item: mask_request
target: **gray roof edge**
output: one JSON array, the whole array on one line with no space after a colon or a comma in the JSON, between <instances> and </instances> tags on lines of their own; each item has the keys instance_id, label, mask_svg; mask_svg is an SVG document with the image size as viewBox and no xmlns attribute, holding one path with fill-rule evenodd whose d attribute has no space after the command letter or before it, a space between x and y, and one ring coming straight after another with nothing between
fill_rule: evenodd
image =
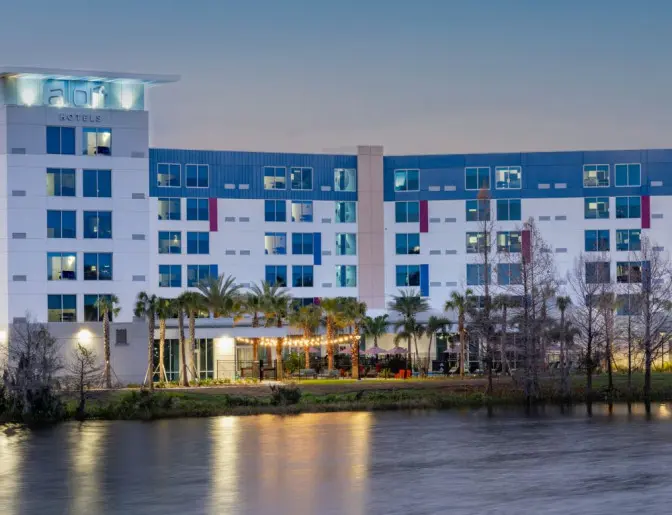
<instances>
[{"instance_id":1,"label":"gray roof edge","mask_svg":"<svg viewBox=\"0 0 672 515\"><path fill-rule=\"evenodd\" d=\"M18 66L0 66L0 76L23 75L42 75L48 77L58 77L78 79L85 78L103 80L131 80L149 84L162 84L176 82L180 80L180 75L156 74L146 74L122 72L114 72L94 70L64 69Z\"/></svg>"}]
</instances>

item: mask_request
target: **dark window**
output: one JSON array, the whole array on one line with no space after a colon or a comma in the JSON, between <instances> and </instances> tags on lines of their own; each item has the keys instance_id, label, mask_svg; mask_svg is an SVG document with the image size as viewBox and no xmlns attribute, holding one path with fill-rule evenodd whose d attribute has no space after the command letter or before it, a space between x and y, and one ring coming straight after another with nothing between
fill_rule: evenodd
<instances>
[{"instance_id":1,"label":"dark window","mask_svg":"<svg viewBox=\"0 0 672 515\"><path fill-rule=\"evenodd\" d=\"M641 229L628 229L626 230L616 230L616 251L641 251Z\"/></svg>"},{"instance_id":2,"label":"dark window","mask_svg":"<svg viewBox=\"0 0 672 515\"><path fill-rule=\"evenodd\" d=\"M275 285L285 287L287 286L287 266L283 265L267 265L265 268L265 280L271 285Z\"/></svg>"},{"instance_id":3,"label":"dark window","mask_svg":"<svg viewBox=\"0 0 672 515\"><path fill-rule=\"evenodd\" d=\"M112 196L111 187L111 170L85 170L83 172L83 197L93 197L108 198Z\"/></svg>"},{"instance_id":4,"label":"dark window","mask_svg":"<svg viewBox=\"0 0 672 515\"><path fill-rule=\"evenodd\" d=\"M93 239L112 239L112 213L109 211L83 211L84 231L84 238Z\"/></svg>"},{"instance_id":5,"label":"dark window","mask_svg":"<svg viewBox=\"0 0 672 515\"><path fill-rule=\"evenodd\" d=\"M420 265L396 265L396 283L397 287L420 287Z\"/></svg>"},{"instance_id":6,"label":"dark window","mask_svg":"<svg viewBox=\"0 0 672 515\"><path fill-rule=\"evenodd\" d=\"M419 201L411 201L405 202L395 202L395 219L396 223L411 223L419 221Z\"/></svg>"},{"instance_id":7,"label":"dark window","mask_svg":"<svg viewBox=\"0 0 672 515\"><path fill-rule=\"evenodd\" d=\"M76 211L69 211L47 210L47 238L76 238Z\"/></svg>"},{"instance_id":8,"label":"dark window","mask_svg":"<svg viewBox=\"0 0 672 515\"><path fill-rule=\"evenodd\" d=\"M419 191L419 170L415 169L401 169L399 170L395 170L394 175L394 184L395 192L414 191Z\"/></svg>"},{"instance_id":9,"label":"dark window","mask_svg":"<svg viewBox=\"0 0 672 515\"><path fill-rule=\"evenodd\" d=\"M467 285L484 285L486 280L485 268L485 264L467 264ZM490 273L488 273L488 283L490 283Z\"/></svg>"},{"instance_id":10,"label":"dark window","mask_svg":"<svg viewBox=\"0 0 672 515\"><path fill-rule=\"evenodd\" d=\"M270 222L286 222L286 200L265 200L265 221Z\"/></svg>"},{"instance_id":11,"label":"dark window","mask_svg":"<svg viewBox=\"0 0 672 515\"><path fill-rule=\"evenodd\" d=\"M497 219L501 221L521 221L521 199L499 199L497 202Z\"/></svg>"},{"instance_id":12,"label":"dark window","mask_svg":"<svg viewBox=\"0 0 672 515\"><path fill-rule=\"evenodd\" d=\"M186 202L187 206L187 220L194 221L209 221L209 207L207 198L187 198Z\"/></svg>"},{"instance_id":13,"label":"dark window","mask_svg":"<svg viewBox=\"0 0 672 515\"><path fill-rule=\"evenodd\" d=\"M217 265L187 265L187 287L197 287L201 281L203 281L211 277L216 278L218 274L218 269Z\"/></svg>"},{"instance_id":14,"label":"dark window","mask_svg":"<svg viewBox=\"0 0 672 515\"><path fill-rule=\"evenodd\" d=\"M641 218L641 198L637 196L630 196L628 197L616 197L615 201L616 203L616 219L637 218Z\"/></svg>"},{"instance_id":15,"label":"dark window","mask_svg":"<svg viewBox=\"0 0 672 515\"><path fill-rule=\"evenodd\" d=\"M466 200L466 221L490 221L490 200Z\"/></svg>"},{"instance_id":16,"label":"dark window","mask_svg":"<svg viewBox=\"0 0 672 515\"><path fill-rule=\"evenodd\" d=\"M160 187L181 187L181 164L165 163L159 163L157 166L157 185Z\"/></svg>"},{"instance_id":17,"label":"dark window","mask_svg":"<svg viewBox=\"0 0 672 515\"><path fill-rule=\"evenodd\" d=\"M76 173L74 169L47 168L47 196L63 196L74 197L76 194Z\"/></svg>"},{"instance_id":18,"label":"dark window","mask_svg":"<svg viewBox=\"0 0 672 515\"><path fill-rule=\"evenodd\" d=\"M75 127L66 127L48 126L46 134L47 145L47 154L54 154L75 155Z\"/></svg>"},{"instance_id":19,"label":"dark window","mask_svg":"<svg viewBox=\"0 0 672 515\"><path fill-rule=\"evenodd\" d=\"M112 253L84 253L84 280L112 280L113 276L112 259Z\"/></svg>"},{"instance_id":20,"label":"dark window","mask_svg":"<svg viewBox=\"0 0 672 515\"><path fill-rule=\"evenodd\" d=\"M209 254L209 232L187 232L187 254Z\"/></svg>"},{"instance_id":21,"label":"dark window","mask_svg":"<svg viewBox=\"0 0 672 515\"><path fill-rule=\"evenodd\" d=\"M292 268L292 287L313 287L313 266L311 265L304 266L298 265L294 265Z\"/></svg>"},{"instance_id":22,"label":"dark window","mask_svg":"<svg viewBox=\"0 0 672 515\"><path fill-rule=\"evenodd\" d=\"M610 251L610 241L609 230L586 230L584 234L585 236L585 252Z\"/></svg>"},{"instance_id":23,"label":"dark window","mask_svg":"<svg viewBox=\"0 0 672 515\"><path fill-rule=\"evenodd\" d=\"M207 188L209 185L209 165L186 164L185 166L186 186L188 187Z\"/></svg>"},{"instance_id":24,"label":"dark window","mask_svg":"<svg viewBox=\"0 0 672 515\"><path fill-rule=\"evenodd\" d=\"M497 265L497 277L499 285L517 285L522 284L522 268L520 263L501 263Z\"/></svg>"},{"instance_id":25,"label":"dark window","mask_svg":"<svg viewBox=\"0 0 672 515\"><path fill-rule=\"evenodd\" d=\"M181 275L181 265L159 265L159 287L176 287L178 288L182 286Z\"/></svg>"},{"instance_id":26,"label":"dark window","mask_svg":"<svg viewBox=\"0 0 672 515\"><path fill-rule=\"evenodd\" d=\"M99 299L104 298L111 299L111 295L107 294L102 295L94 294L92 295L84 295L84 315L85 321L102 322L103 320L103 312L100 308L99 303ZM108 314L109 321L113 321L113 313L110 311Z\"/></svg>"},{"instance_id":27,"label":"dark window","mask_svg":"<svg viewBox=\"0 0 672 515\"><path fill-rule=\"evenodd\" d=\"M591 284L602 284L610 282L610 262L585 262L586 279L586 283Z\"/></svg>"},{"instance_id":28,"label":"dark window","mask_svg":"<svg viewBox=\"0 0 672 515\"><path fill-rule=\"evenodd\" d=\"M490 189L490 167L467 167L465 170L465 190L471 190Z\"/></svg>"},{"instance_id":29,"label":"dark window","mask_svg":"<svg viewBox=\"0 0 672 515\"><path fill-rule=\"evenodd\" d=\"M313 169L306 167L290 167L291 187L292 190L313 190L313 183L312 179Z\"/></svg>"},{"instance_id":30,"label":"dark window","mask_svg":"<svg viewBox=\"0 0 672 515\"><path fill-rule=\"evenodd\" d=\"M407 234L403 233L395 234L396 244L396 254L399 255L420 254L420 237L419 233L413 233ZM343 252L338 254L343 255Z\"/></svg>"}]
</instances>

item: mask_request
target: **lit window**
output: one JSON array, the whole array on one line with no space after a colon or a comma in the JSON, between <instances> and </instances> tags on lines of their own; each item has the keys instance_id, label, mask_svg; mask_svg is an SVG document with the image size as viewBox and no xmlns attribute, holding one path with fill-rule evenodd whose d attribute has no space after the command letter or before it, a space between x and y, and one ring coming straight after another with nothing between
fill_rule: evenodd
<instances>
[{"instance_id":1,"label":"lit window","mask_svg":"<svg viewBox=\"0 0 672 515\"><path fill-rule=\"evenodd\" d=\"M356 169L352 169L336 168L334 171L334 191L352 192L356 191L357 182L356 175Z\"/></svg>"},{"instance_id":2,"label":"lit window","mask_svg":"<svg viewBox=\"0 0 672 515\"><path fill-rule=\"evenodd\" d=\"M522 284L522 268L521 263L501 263L497 265L497 279L499 285L517 285Z\"/></svg>"},{"instance_id":3,"label":"lit window","mask_svg":"<svg viewBox=\"0 0 672 515\"><path fill-rule=\"evenodd\" d=\"M490 204L489 200L467 200L465 206L466 204L466 221L490 221Z\"/></svg>"},{"instance_id":4,"label":"lit window","mask_svg":"<svg viewBox=\"0 0 672 515\"><path fill-rule=\"evenodd\" d=\"M111 129L107 128L83 128L83 135L84 139L83 148L83 154L91 156L96 155L100 155L111 156Z\"/></svg>"},{"instance_id":5,"label":"lit window","mask_svg":"<svg viewBox=\"0 0 672 515\"><path fill-rule=\"evenodd\" d=\"M485 268L485 264L466 264L467 276L467 285L484 285L486 280ZM490 273L488 273L488 283L490 283Z\"/></svg>"},{"instance_id":6,"label":"lit window","mask_svg":"<svg viewBox=\"0 0 672 515\"><path fill-rule=\"evenodd\" d=\"M419 201L397 201L395 204L395 223L413 223L419 221Z\"/></svg>"},{"instance_id":7,"label":"lit window","mask_svg":"<svg viewBox=\"0 0 672 515\"><path fill-rule=\"evenodd\" d=\"M313 241L314 237L313 233L292 233L292 254L297 255L313 255Z\"/></svg>"},{"instance_id":8,"label":"lit window","mask_svg":"<svg viewBox=\"0 0 672 515\"><path fill-rule=\"evenodd\" d=\"M517 231L503 231L497 233L497 251L504 253L520 253L522 248L522 241L521 232Z\"/></svg>"},{"instance_id":9,"label":"lit window","mask_svg":"<svg viewBox=\"0 0 672 515\"><path fill-rule=\"evenodd\" d=\"M181 254L181 232L177 231L160 231L158 235L158 254Z\"/></svg>"},{"instance_id":10,"label":"lit window","mask_svg":"<svg viewBox=\"0 0 672 515\"><path fill-rule=\"evenodd\" d=\"M420 287L420 265L396 265L396 287Z\"/></svg>"},{"instance_id":11,"label":"lit window","mask_svg":"<svg viewBox=\"0 0 672 515\"><path fill-rule=\"evenodd\" d=\"M478 253L482 253L486 248L486 235L481 232L466 232L466 252L469 254Z\"/></svg>"},{"instance_id":12,"label":"lit window","mask_svg":"<svg viewBox=\"0 0 672 515\"><path fill-rule=\"evenodd\" d=\"M415 255L420 254L420 237L419 233L399 233L395 235L396 253L398 255Z\"/></svg>"},{"instance_id":13,"label":"lit window","mask_svg":"<svg viewBox=\"0 0 672 515\"><path fill-rule=\"evenodd\" d=\"M313 170L312 168L304 167L291 167L290 169L291 189L296 191L297 190L313 190L313 185L312 178Z\"/></svg>"},{"instance_id":14,"label":"lit window","mask_svg":"<svg viewBox=\"0 0 672 515\"><path fill-rule=\"evenodd\" d=\"M187 265L187 287L197 287L202 282L210 278L216 278L218 275L218 269L217 265Z\"/></svg>"},{"instance_id":15,"label":"lit window","mask_svg":"<svg viewBox=\"0 0 672 515\"><path fill-rule=\"evenodd\" d=\"M270 255L285 255L287 248L287 242L286 233L267 232L265 235L265 254Z\"/></svg>"},{"instance_id":16,"label":"lit window","mask_svg":"<svg viewBox=\"0 0 672 515\"><path fill-rule=\"evenodd\" d=\"M336 233L336 255L351 255L353 256L357 254L357 241L355 233ZM419 248L419 241L418 246Z\"/></svg>"},{"instance_id":17,"label":"lit window","mask_svg":"<svg viewBox=\"0 0 672 515\"><path fill-rule=\"evenodd\" d=\"M187 232L187 254L209 254L209 240L210 232Z\"/></svg>"},{"instance_id":18,"label":"lit window","mask_svg":"<svg viewBox=\"0 0 672 515\"><path fill-rule=\"evenodd\" d=\"M74 197L76 194L76 173L74 169L47 168L47 196L65 196Z\"/></svg>"},{"instance_id":19,"label":"lit window","mask_svg":"<svg viewBox=\"0 0 672 515\"><path fill-rule=\"evenodd\" d=\"M616 197L615 201L616 205L616 219L641 218L641 198L637 196L632 196L628 197Z\"/></svg>"},{"instance_id":20,"label":"lit window","mask_svg":"<svg viewBox=\"0 0 672 515\"><path fill-rule=\"evenodd\" d=\"M181 220L180 198L158 198L158 220Z\"/></svg>"},{"instance_id":21,"label":"lit window","mask_svg":"<svg viewBox=\"0 0 672 515\"><path fill-rule=\"evenodd\" d=\"M584 232L585 250L587 252L610 251L610 239L609 230L587 230Z\"/></svg>"},{"instance_id":22,"label":"lit window","mask_svg":"<svg viewBox=\"0 0 672 515\"><path fill-rule=\"evenodd\" d=\"M113 276L112 259L112 253L84 253L84 280L97 280L101 281L106 280L112 280Z\"/></svg>"},{"instance_id":23,"label":"lit window","mask_svg":"<svg viewBox=\"0 0 672 515\"><path fill-rule=\"evenodd\" d=\"M336 265L336 287L357 287L357 267L354 265Z\"/></svg>"},{"instance_id":24,"label":"lit window","mask_svg":"<svg viewBox=\"0 0 672 515\"><path fill-rule=\"evenodd\" d=\"M286 200L265 200L265 222L286 222Z\"/></svg>"},{"instance_id":25,"label":"lit window","mask_svg":"<svg viewBox=\"0 0 672 515\"><path fill-rule=\"evenodd\" d=\"M639 229L616 230L616 251L641 251L641 230Z\"/></svg>"},{"instance_id":26,"label":"lit window","mask_svg":"<svg viewBox=\"0 0 672 515\"><path fill-rule=\"evenodd\" d=\"M608 187L610 183L609 176L609 165L583 165L583 185L588 188L603 187Z\"/></svg>"},{"instance_id":27,"label":"lit window","mask_svg":"<svg viewBox=\"0 0 672 515\"><path fill-rule=\"evenodd\" d=\"M157 166L157 185L160 187L181 187L181 164L159 163Z\"/></svg>"},{"instance_id":28,"label":"lit window","mask_svg":"<svg viewBox=\"0 0 672 515\"><path fill-rule=\"evenodd\" d=\"M182 286L181 275L181 265L159 265L159 287L176 287L178 288Z\"/></svg>"},{"instance_id":29,"label":"lit window","mask_svg":"<svg viewBox=\"0 0 672 515\"><path fill-rule=\"evenodd\" d=\"M109 198L112 196L111 187L111 170L91 170L85 169L83 172L83 196L86 197Z\"/></svg>"},{"instance_id":30,"label":"lit window","mask_svg":"<svg viewBox=\"0 0 672 515\"><path fill-rule=\"evenodd\" d=\"M83 214L84 234L84 238L101 239L112 239L112 215L111 211L84 211Z\"/></svg>"},{"instance_id":31,"label":"lit window","mask_svg":"<svg viewBox=\"0 0 672 515\"><path fill-rule=\"evenodd\" d=\"M76 211L47 210L47 238L76 238Z\"/></svg>"},{"instance_id":32,"label":"lit window","mask_svg":"<svg viewBox=\"0 0 672 515\"><path fill-rule=\"evenodd\" d=\"M496 189L521 189L522 185L522 170L520 166L509 166L507 167L496 167L495 171L496 179Z\"/></svg>"},{"instance_id":33,"label":"lit window","mask_svg":"<svg viewBox=\"0 0 672 515\"><path fill-rule=\"evenodd\" d=\"M589 197L584 199L584 215L585 219L609 219L609 197Z\"/></svg>"},{"instance_id":34,"label":"lit window","mask_svg":"<svg viewBox=\"0 0 672 515\"><path fill-rule=\"evenodd\" d=\"M76 280L77 276L76 269L77 269L76 254L74 253L51 252L47 254L47 265L48 281L67 280Z\"/></svg>"},{"instance_id":35,"label":"lit window","mask_svg":"<svg viewBox=\"0 0 672 515\"><path fill-rule=\"evenodd\" d=\"M286 167L266 166L264 169L264 190L286 190Z\"/></svg>"},{"instance_id":36,"label":"lit window","mask_svg":"<svg viewBox=\"0 0 672 515\"><path fill-rule=\"evenodd\" d=\"M302 265L293 265L292 268L292 287L313 287L313 265L308 265L304 266Z\"/></svg>"},{"instance_id":37,"label":"lit window","mask_svg":"<svg viewBox=\"0 0 672 515\"><path fill-rule=\"evenodd\" d=\"M467 167L465 170L465 190L471 190L490 189L490 167Z\"/></svg>"},{"instance_id":38,"label":"lit window","mask_svg":"<svg viewBox=\"0 0 672 515\"><path fill-rule=\"evenodd\" d=\"M291 212L292 222L313 222L313 201L291 201Z\"/></svg>"},{"instance_id":39,"label":"lit window","mask_svg":"<svg viewBox=\"0 0 672 515\"><path fill-rule=\"evenodd\" d=\"M186 164L185 167L186 187L197 188L207 188L209 185L209 165Z\"/></svg>"},{"instance_id":40,"label":"lit window","mask_svg":"<svg viewBox=\"0 0 672 515\"><path fill-rule=\"evenodd\" d=\"M642 283L643 263L640 261L635 261L633 262L617 262L617 283Z\"/></svg>"},{"instance_id":41,"label":"lit window","mask_svg":"<svg viewBox=\"0 0 672 515\"><path fill-rule=\"evenodd\" d=\"M46 129L46 140L47 154L75 155L75 127L68 127L48 126Z\"/></svg>"},{"instance_id":42,"label":"lit window","mask_svg":"<svg viewBox=\"0 0 672 515\"><path fill-rule=\"evenodd\" d=\"M635 163L629 164L615 164L615 182L617 187L640 186L641 184L641 164Z\"/></svg>"},{"instance_id":43,"label":"lit window","mask_svg":"<svg viewBox=\"0 0 672 515\"><path fill-rule=\"evenodd\" d=\"M287 266L283 265L267 265L265 268L265 278L266 282L273 286L287 287Z\"/></svg>"},{"instance_id":44,"label":"lit window","mask_svg":"<svg viewBox=\"0 0 672 515\"><path fill-rule=\"evenodd\" d=\"M48 295L48 322L77 322L76 299L76 295Z\"/></svg>"},{"instance_id":45,"label":"lit window","mask_svg":"<svg viewBox=\"0 0 672 515\"><path fill-rule=\"evenodd\" d=\"M415 169L401 169L394 171L394 186L395 192L415 191L419 191L419 170Z\"/></svg>"},{"instance_id":46,"label":"lit window","mask_svg":"<svg viewBox=\"0 0 672 515\"><path fill-rule=\"evenodd\" d=\"M496 201L497 211L497 220L502 221L521 221L521 199L499 199Z\"/></svg>"},{"instance_id":47,"label":"lit window","mask_svg":"<svg viewBox=\"0 0 672 515\"><path fill-rule=\"evenodd\" d=\"M335 202L335 217L336 223L356 223L356 215L357 211L356 206L356 202L352 201L344 201L340 202Z\"/></svg>"}]
</instances>

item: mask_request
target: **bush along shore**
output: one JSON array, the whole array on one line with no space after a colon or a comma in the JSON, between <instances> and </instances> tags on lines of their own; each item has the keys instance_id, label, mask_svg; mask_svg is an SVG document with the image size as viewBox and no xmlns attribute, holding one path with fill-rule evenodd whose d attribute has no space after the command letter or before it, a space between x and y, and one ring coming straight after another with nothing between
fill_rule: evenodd
<instances>
[{"instance_id":1,"label":"bush along shore","mask_svg":"<svg viewBox=\"0 0 672 515\"><path fill-rule=\"evenodd\" d=\"M14 422L35 425L71 420L150 420L172 418L221 416L225 415L290 414L317 412L473 408L491 406L526 406L524 391L514 385L500 385L489 397L483 388L469 385L451 388L437 381L437 387L399 388L389 383L377 388L356 390L352 388L340 391L335 384L332 393L316 394L291 383L266 387L256 385L254 394L229 394L226 387L208 391L168 389L160 389L153 392L144 389L95 392L81 410L79 400L67 395L50 401L48 409L35 411L27 418L22 412L9 409L7 405L0 404L0 422ZM606 391L596 387L591 398L587 398L583 389L574 387L570 398L561 398L549 387L537 404L574 404L588 402L607 402ZM611 397L613 402L638 402L643 400L639 391L627 392L618 388ZM662 383L652 394L655 402L672 401L672 387Z\"/></svg>"}]
</instances>

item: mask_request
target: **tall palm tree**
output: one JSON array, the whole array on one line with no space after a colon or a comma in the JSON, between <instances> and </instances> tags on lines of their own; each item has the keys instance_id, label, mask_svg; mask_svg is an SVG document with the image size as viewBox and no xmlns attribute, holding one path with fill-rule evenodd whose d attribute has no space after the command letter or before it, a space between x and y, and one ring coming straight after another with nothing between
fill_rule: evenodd
<instances>
[{"instance_id":1,"label":"tall palm tree","mask_svg":"<svg viewBox=\"0 0 672 515\"><path fill-rule=\"evenodd\" d=\"M181 305L188 318L189 339L192 356L192 378L197 379L197 366L195 354L196 354L196 329L195 322L197 315L208 308L205 298L199 293L189 291L185 291L179 296Z\"/></svg>"},{"instance_id":2,"label":"tall palm tree","mask_svg":"<svg viewBox=\"0 0 672 515\"><path fill-rule=\"evenodd\" d=\"M385 314L374 318L367 316L363 322L363 331L366 337L372 337L375 348L378 346L378 339L385 335L387 332L388 321L389 316Z\"/></svg>"},{"instance_id":3,"label":"tall palm tree","mask_svg":"<svg viewBox=\"0 0 672 515\"><path fill-rule=\"evenodd\" d=\"M179 370L179 385L187 387L189 386L186 361L186 344L184 330L184 325L185 307L183 301L182 294L176 298L172 299L171 303L173 310L173 314L177 317L178 323L178 333L180 360Z\"/></svg>"},{"instance_id":4,"label":"tall palm tree","mask_svg":"<svg viewBox=\"0 0 672 515\"><path fill-rule=\"evenodd\" d=\"M352 368L351 375L353 379L359 379L359 341L360 331L365 320L367 307L365 303L353 298L346 301L344 305L344 319L353 337L351 343L351 360Z\"/></svg>"},{"instance_id":5,"label":"tall palm tree","mask_svg":"<svg viewBox=\"0 0 672 515\"><path fill-rule=\"evenodd\" d=\"M215 318L226 317L234 317L234 321L240 306L240 296L239 294L240 286L235 284L235 278L231 276L226 276L223 274L216 277L209 277L198 284L197 288L204 299L204 303L211 312Z\"/></svg>"},{"instance_id":6,"label":"tall palm tree","mask_svg":"<svg viewBox=\"0 0 672 515\"><path fill-rule=\"evenodd\" d=\"M429 371L431 360L431 349L434 337L440 335L446 335L453 323L452 321L445 317L438 317L433 315L429 317L425 330L426 335L428 338L428 346L426 372Z\"/></svg>"},{"instance_id":7,"label":"tall palm tree","mask_svg":"<svg viewBox=\"0 0 672 515\"><path fill-rule=\"evenodd\" d=\"M446 301L444 308L445 311L453 310L457 310L458 325L458 329L460 340L460 377L464 378L466 363L466 314L472 310L474 303L472 289L466 289L463 295L454 290L451 294L450 300Z\"/></svg>"},{"instance_id":8,"label":"tall palm tree","mask_svg":"<svg viewBox=\"0 0 672 515\"><path fill-rule=\"evenodd\" d=\"M168 380L165 368L165 353L166 331L166 320L174 315L175 311L175 307L173 304L172 299L163 298L159 298L157 302L156 312L159 322L159 357L158 374L159 382L163 381L167 382Z\"/></svg>"},{"instance_id":9,"label":"tall palm tree","mask_svg":"<svg viewBox=\"0 0 672 515\"><path fill-rule=\"evenodd\" d=\"M96 301L95 305L101 318L103 323L104 365L103 376L105 388L109 389L112 387L110 353L110 323L111 319L119 314L120 310L118 297L115 295L100 295Z\"/></svg>"},{"instance_id":10,"label":"tall palm tree","mask_svg":"<svg viewBox=\"0 0 672 515\"><path fill-rule=\"evenodd\" d=\"M261 282L260 292L262 296L262 304L266 327L270 327L274 325L279 328L283 327L284 321L288 314L289 306L291 298L286 289L281 287L276 284L271 284L265 281ZM282 351L282 345L283 339L280 337L276 339L276 379L281 380L283 377L284 369Z\"/></svg>"},{"instance_id":11,"label":"tall palm tree","mask_svg":"<svg viewBox=\"0 0 672 515\"><path fill-rule=\"evenodd\" d=\"M429 304L426 299L423 299L417 290L400 290L399 295L393 296L392 300L388 303L388 309L396 313L400 317L394 324L395 331L403 330L406 336L407 344L407 357L411 358L411 343L415 341L416 355L419 355L417 345L417 335L419 331L417 319L418 315L429 310Z\"/></svg>"},{"instance_id":12,"label":"tall palm tree","mask_svg":"<svg viewBox=\"0 0 672 515\"><path fill-rule=\"evenodd\" d=\"M148 326L148 366L145 381L148 385L150 390L154 389L153 378L154 336L156 319L156 314L158 303L158 299L156 295L142 291L137 296L134 312L134 316L138 318L146 318Z\"/></svg>"},{"instance_id":13,"label":"tall palm tree","mask_svg":"<svg viewBox=\"0 0 672 515\"><path fill-rule=\"evenodd\" d=\"M319 327L321 319L321 311L319 307L315 305L311 305L301 307L297 310L293 310L289 315L289 325L301 331L305 339L313 337L316 333ZM310 369L310 346L306 345L304 350L305 358L305 368Z\"/></svg>"},{"instance_id":14,"label":"tall palm tree","mask_svg":"<svg viewBox=\"0 0 672 515\"><path fill-rule=\"evenodd\" d=\"M559 328L560 332L559 336L560 340L560 360L561 382L561 393L564 397L569 394L568 387L566 364L566 340L567 336L566 332L567 328L566 319L566 312L572 302L570 296L558 296L556 299L556 306L560 312L560 326Z\"/></svg>"},{"instance_id":15,"label":"tall palm tree","mask_svg":"<svg viewBox=\"0 0 672 515\"><path fill-rule=\"evenodd\" d=\"M264 294L263 287L258 284L253 284L249 291L246 294L243 301L245 310L252 317L251 324L251 328L258 328L260 325L260 315L263 315L264 309L263 310ZM259 338L254 337L252 341L252 348L253 356L252 358L255 363L259 358L258 352L259 344Z\"/></svg>"},{"instance_id":16,"label":"tall palm tree","mask_svg":"<svg viewBox=\"0 0 672 515\"><path fill-rule=\"evenodd\" d=\"M320 303L320 308L323 312L326 331L327 345L328 370L333 370L334 366L334 347L333 342L339 329L343 327L343 317L344 299L340 297L322 299Z\"/></svg>"}]
</instances>

